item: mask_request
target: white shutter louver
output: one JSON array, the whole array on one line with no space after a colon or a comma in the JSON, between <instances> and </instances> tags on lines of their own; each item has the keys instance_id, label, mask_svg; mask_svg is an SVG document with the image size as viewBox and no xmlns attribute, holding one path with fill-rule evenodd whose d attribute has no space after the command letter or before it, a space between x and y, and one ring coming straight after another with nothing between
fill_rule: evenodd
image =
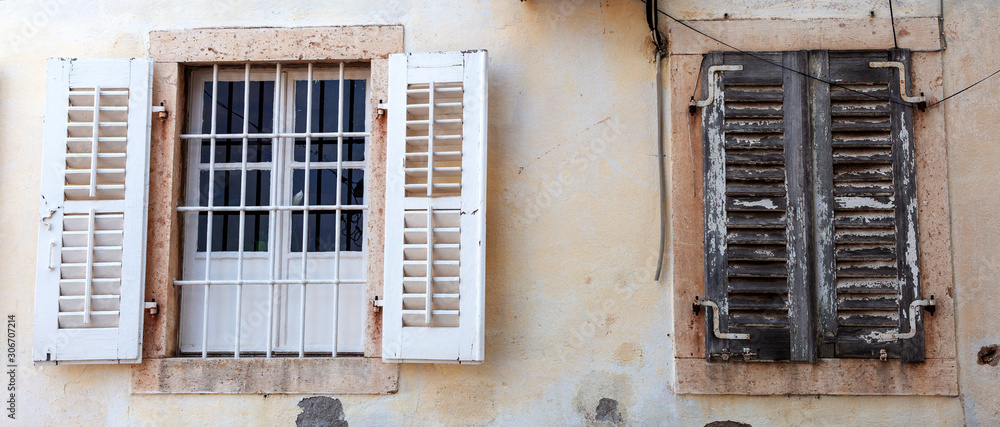
<instances>
[{"instance_id":1,"label":"white shutter louver","mask_svg":"<svg viewBox=\"0 0 1000 427\"><path fill-rule=\"evenodd\" d=\"M145 59L56 59L48 60L37 270L33 359L37 363L135 363L141 360L141 346L149 137L151 110L152 61Z\"/></svg>"},{"instance_id":2,"label":"white shutter louver","mask_svg":"<svg viewBox=\"0 0 1000 427\"><path fill-rule=\"evenodd\" d=\"M488 60L486 51L392 54L389 60L389 106L387 156L385 291L383 326L383 360L391 362L428 362L481 363L484 358L485 264L485 215L487 74Z\"/></svg>"}]
</instances>

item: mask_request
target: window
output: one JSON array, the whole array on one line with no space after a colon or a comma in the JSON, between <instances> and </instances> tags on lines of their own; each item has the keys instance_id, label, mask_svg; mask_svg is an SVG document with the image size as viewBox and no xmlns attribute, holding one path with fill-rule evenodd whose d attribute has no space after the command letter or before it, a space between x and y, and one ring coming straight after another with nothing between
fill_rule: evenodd
<instances>
[{"instance_id":1,"label":"window","mask_svg":"<svg viewBox=\"0 0 1000 427\"><path fill-rule=\"evenodd\" d=\"M36 308L34 359L39 363L135 363L132 373L134 393L389 393L397 389L398 362L482 363L484 355L486 117L488 61L486 51L402 53L402 26L357 26L295 29L206 29L150 33L150 60L53 59L49 62L43 183Z\"/></svg>"},{"instance_id":2,"label":"window","mask_svg":"<svg viewBox=\"0 0 1000 427\"><path fill-rule=\"evenodd\" d=\"M798 51L754 54L710 53L703 60L703 97L713 97L702 113L704 141L705 300L697 304L712 307L706 317L706 358L712 361L767 361L782 360L816 362L817 358L897 358L907 362L923 362L922 313L911 311L911 304L920 299L912 108L901 101L898 70L870 66L874 62L898 61L909 71L909 51L869 52ZM801 70L836 84L809 79L790 70ZM727 71L711 73L710 66L731 66Z\"/></svg>"},{"instance_id":3,"label":"window","mask_svg":"<svg viewBox=\"0 0 1000 427\"><path fill-rule=\"evenodd\" d=\"M233 68L217 66L193 69L188 80L188 133L180 136L186 146L187 164L185 205L178 209L185 216L183 277L174 284L181 286L179 351L183 355L333 356L364 353L366 283L365 249L365 175L370 124L367 93L368 69L361 64L311 64L298 66L251 64Z\"/></svg>"}]
</instances>

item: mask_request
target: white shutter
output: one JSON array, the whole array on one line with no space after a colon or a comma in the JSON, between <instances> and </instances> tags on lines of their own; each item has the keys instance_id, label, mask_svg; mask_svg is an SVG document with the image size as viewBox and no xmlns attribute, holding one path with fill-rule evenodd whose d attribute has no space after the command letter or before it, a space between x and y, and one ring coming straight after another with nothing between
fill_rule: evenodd
<instances>
[{"instance_id":1,"label":"white shutter","mask_svg":"<svg viewBox=\"0 0 1000 427\"><path fill-rule=\"evenodd\" d=\"M49 59L47 70L46 99L35 307L33 360L37 363L133 363L140 361L143 312L146 210L152 62L146 59Z\"/></svg>"},{"instance_id":2,"label":"white shutter","mask_svg":"<svg viewBox=\"0 0 1000 427\"><path fill-rule=\"evenodd\" d=\"M383 360L393 362L428 362L481 363L484 358L485 264L485 212L487 104L487 51L398 54L389 57L389 85L386 210L385 298L383 320Z\"/></svg>"}]
</instances>

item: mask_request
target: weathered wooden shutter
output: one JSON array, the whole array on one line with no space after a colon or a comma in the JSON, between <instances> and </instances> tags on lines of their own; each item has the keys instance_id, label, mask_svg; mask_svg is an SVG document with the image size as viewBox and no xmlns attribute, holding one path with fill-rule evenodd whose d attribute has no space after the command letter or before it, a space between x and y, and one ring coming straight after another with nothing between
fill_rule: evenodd
<instances>
[{"instance_id":1,"label":"weathered wooden shutter","mask_svg":"<svg viewBox=\"0 0 1000 427\"><path fill-rule=\"evenodd\" d=\"M41 200L36 282L33 359L38 363L133 363L141 360L142 307L143 303L149 132L151 111L150 100L152 61L143 59L90 60L86 59L50 59L48 63L41 191Z\"/></svg>"},{"instance_id":2,"label":"weathered wooden shutter","mask_svg":"<svg viewBox=\"0 0 1000 427\"><path fill-rule=\"evenodd\" d=\"M811 52L810 73L837 83L833 86L818 82L812 83L815 163L814 175L816 238L819 243L816 253L817 295L819 350L822 357L878 358L884 349L888 358L900 358L908 362L923 361L922 316L918 316L916 336L912 339L884 342L877 340L881 332L909 331L909 304L920 296L912 118L912 108L901 102L898 72L894 69L870 68L869 62L901 61L909 71L909 51L895 50L888 52Z\"/></svg>"},{"instance_id":3,"label":"weathered wooden shutter","mask_svg":"<svg viewBox=\"0 0 1000 427\"><path fill-rule=\"evenodd\" d=\"M720 339L713 334L712 315L706 315L706 357L712 360L780 360L815 361L811 303L809 250L810 202L806 170L809 158L806 81L804 77L749 56L735 53L709 53L703 63L702 75L707 76L712 65L742 65L742 71L727 71L717 75L717 89L713 102L703 109L706 273L705 298L717 303L720 310L720 329L724 332L749 333L749 340ZM806 52L760 53L763 59L795 69L806 69ZM703 98L710 92L706 83L703 87Z\"/></svg>"},{"instance_id":4,"label":"weathered wooden shutter","mask_svg":"<svg viewBox=\"0 0 1000 427\"><path fill-rule=\"evenodd\" d=\"M383 326L383 359L392 362L429 362L482 363L484 356L486 125L488 60L486 51L402 54L390 55L389 80L384 303Z\"/></svg>"}]
</instances>

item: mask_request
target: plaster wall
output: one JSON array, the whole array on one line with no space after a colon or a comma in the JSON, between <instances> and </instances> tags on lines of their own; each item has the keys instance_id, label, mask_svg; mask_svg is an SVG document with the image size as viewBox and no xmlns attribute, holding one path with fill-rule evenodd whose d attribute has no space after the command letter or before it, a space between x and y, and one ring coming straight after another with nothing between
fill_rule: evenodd
<instances>
[{"instance_id":1,"label":"plaster wall","mask_svg":"<svg viewBox=\"0 0 1000 427\"><path fill-rule=\"evenodd\" d=\"M1000 394L996 393L1000 368L975 363L980 346L1000 343L1000 320L992 312L1000 303L996 286L1000 215L1000 175L996 171L1000 80L990 81L945 104L951 210L960 397L875 396L686 396L673 393L674 364L672 283L654 281L659 211L656 174L654 69L642 5L638 0L417 1L413 0L284 2L221 0L210 5L190 0L71 2L67 0L1 0L0 9L0 143L0 243L11 249L0 253L0 314L18 316L18 420L3 425L289 425L295 421L303 395L132 395L129 366L31 366L30 355L45 59L49 57L145 57L149 31L206 27L319 26L365 24L403 24L406 52L487 48L491 55L487 257L486 364L479 366L403 365L397 393L386 395L339 395L347 421L360 425L548 424L595 425L601 398L615 399L620 419L631 425L700 425L721 419L760 425L853 425L877 421L886 425L989 425L1000 423ZM997 1L944 2L949 49L942 55L944 93L951 93L1000 67L994 47L1000 43ZM775 19L846 18L888 17L884 1L674 0L661 6L681 19ZM898 0L895 12L906 17L936 16L937 1Z\"/></svg>"}]
</instances>

